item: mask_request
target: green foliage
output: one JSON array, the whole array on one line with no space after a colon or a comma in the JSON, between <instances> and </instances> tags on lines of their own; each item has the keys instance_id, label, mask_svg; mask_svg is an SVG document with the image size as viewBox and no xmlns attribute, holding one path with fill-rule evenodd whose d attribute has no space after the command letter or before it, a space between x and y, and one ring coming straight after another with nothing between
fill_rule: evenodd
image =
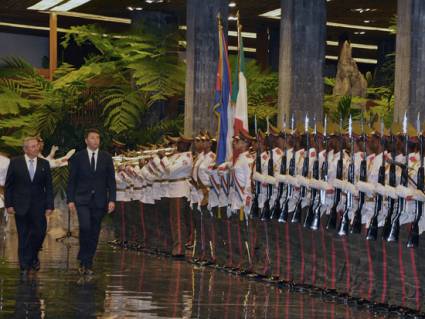
<instances>
[{"instance_id":1,"label":"green foliage","mask_svg":"<svg viewBox=\"0 0 425 319\"><path fill-rule=\"evenodd\" d=\"M90 43L100 53L89 56L80 68L64 63L58 68L52 82L39 75L32 66L18 58L9 58L4 60L0 67L0 114L2 118L0 122L0 148L18 151L23 136L31 134L39 134L47 141L47 145L58 144L65 150L76 146L76 142L82 135L84 128L71 125L72 115L82 111L93 98L88 92L93 89L99 92L97 97L102 107L100 122L95 125L103 130L105 147L113 135L129 138L136 138L132 131L136 131L141 135L147 134L153 136L163 127L172 124L159 122L157 126L147 127L142 120L146 111L156 103L174 96L183 96L185 79L184 64L177 57L178 37L163 30L149 30L143 26L136 27L129 35L107 35L97 26L72 27L72 32L65 34L62 44L66 49L72 41L79 45ZM172 125L181 127L181 121L174 120ZM123 140L131 145L136 144L137 140ZM73 134L63 133L63 130L74 131Z\"/></svg>"},{"instance_id":2,"label":"green foliage","mask_svg":"<svg viewBox=\"0 0 425 319\"><path fill-rule=\"evenodd\" d=\"M134 140L139 144L155 143L159 141L166 134L174 136L178 135L181 131L184 124L184 118L182 114L176 117L177 118L164 120L157 124L148 127L142 132L134 132L135 137Z\"/></svg>"},{"instance_id":3,"label":"green foliage","mask_svg":"<svg viewBox=\"0 0 425 319\"><path fill-rule=\"evenodd\" d=\"M101 103L105 105L102 114L105 118L105 125L114 133L120 134L136 127L140 125L141 116L147 107L143 102L144 102L140 97L138 92L133 90L128 86L121 86L108 89L102 92L103 97Z\"/></svg>"},{"instance_id":4,"label":"green foliage","mask_svg":"<svg viewBox=\"0 0 425 319\"><path fill-rule=\"evenodd\" d=\"M335 78L325 77L324 78L324 84L332 88L334 87L336 82Z\"/></svg>"},{"instance_id":5,"label":"green foliage","mask_svg":"<svg viewBox=\"0 0 425 319\"><path fill-rule=\"evenodd\" d=\"M392 123L394 108L394 89L393 85L385 86L373 86L375 81L375 80L369 72L365 75L370 86L367 89L367 98L358 97L344 96L325 95L324 100L324 113L327 114L329 119L339 124L340 117L343 121L345 127L347 125L350 114L354 120L359 120L361 116L362 112L366 122L371 126L378 120L383 119L386 127L390 127ZM331 78L324 78L325 85L332 87L335 85L335 79ZM388 79L392 78L389 74Z\"/></svg>"},{"instance_id":6,"label":"green foliage","mask_svg":"<svg viewBox=\"0 0 425 319\"><path fill-rule=\"evenodd\" d=\"M341 119L344 127L348 126L348 120L351 114L353 120L359 120L361 115L362 110L362 106L364 99L356 97L346 96L339 97L341 96L326 95L324 103L324 112L333 123L339 123Z\"/></svg>"}]
</instances>

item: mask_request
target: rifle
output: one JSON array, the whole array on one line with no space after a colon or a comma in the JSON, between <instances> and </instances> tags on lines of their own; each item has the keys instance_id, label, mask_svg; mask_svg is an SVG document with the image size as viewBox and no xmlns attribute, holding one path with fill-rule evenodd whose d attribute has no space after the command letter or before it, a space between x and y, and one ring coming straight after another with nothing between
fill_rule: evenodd
<instances>
[{"instance_id":1,"label":"rifle","mask_svg":"<svg viewBox=\"0 0 425 319\"><path fill-rule=\"evenodd\" d=\"M290 200L293 196L293 185L289 184L287 186L287 190L285 198L282 204L280 215L278 221L281 223L286 223L288 219L289 211L289 202ZM295 123L294 114L292 114L291 123L291 132L293 144L293 148L292 157L289 164L289 175L294 176L296 176L295 175L296 166L295 168L296 160L295 154L296 156L295 147Z\"/></svg>"},{"instance_id":2,"label":"rifle","mask_svg":"<svg viewBox=\"0 0 425 319\"><path fill-rule=\"evenodd\" d=\"M383 205L383 197L380 193L375 195L375 200L374 213L370 221L369 226L367 230L366 240L376 240L378 232L378 216L382 209ZM385 146L384 125L383 120L381 120L381 136L382 158L382 162L378 174L378 183L385 186Z\"/></svg>"},{"instance_id":3,"label":"rifle","mask_svg":"<svg viewBox=\"0 0 425 319\"><path fill-rule=\"evenodd\" d=\"M283 195L284 189L284 183L279 183L278 188L278 194L272 209L272 219L279 219L281 206L281 199ZM282 175L286 174L287 168L287 155L286 134L286 120L284 117L283 128L283 135L285 143L285 148L284 153L281 159L280 172L281 176Z\"/></svg>"},{"instance_id":4,"label":"rifle","mask_svg":"<svg viewBox=\"0 0 425 319\"><path fill-rule=\"evenodd\" d=\"M308 207L307 213L304 221L304 225L302 225L306 228L311 228L312 223L313 221L315 210L318 204L319 206L320 204L320 193L317 189L313 188L312 187L311 192L312 192L310 205ZM316 145L316 155L315 159L313 163L312 174L312 178L318 180L320 179L319 164L319 147L317 137L317 124L316 117L314 117L314 128L313 132L314 136L314 141ZM317 196L319 196L319 200L317 201Z\"/></svg>"},{"instance_id":5,"label":"rifle","mask_svg":"<svg viewBox=\"0 0 425 319\"><path fill-rule=\"evenodd\" d=\"M406 246L409 248L416 248L419 243L419 229L418 225L423 213L423 202L417 199L416 203L415 218L411 225ZM423 192L424 190L424 180L425 176L424 171L424 153L423 140L423 136L420 123L420 113L418 113L417 120L417 131L419 140L421 163L417 173L417 189Z\"/></svg>"},{"instance_id":6,"label":"rifle","mask_svg":"<svg viewBox=\"0 0 425 319\"><path fill-rule=\"evenodd\" d=\"M348 234L349 224L349 213L352 208L353 204L353 194L347 191L346 198L345 207L338 229L338 236L345 236ZM349 166L348 171L347 181L352 184L354 184L355 172L355 164L354 147L354 143L352 133L352 119L350 115L349 122L349 137L351 144L351 161Z\"/></svg>"},{"instance_id":7,"label":"rifle","mask_svg":"<svg viewBox=\"0 0 425 319\"><path fill-rule=\"evenodd\" d=\"M396 214L392 220L391 227L389 235L387 239L388 242L397 242L399 237L400 225L400 219L401 215L405 209L405 198L398 196L398 205ZM405 164L402 168L401 174L400 185L407 187L408 185L408 160L409 162L408 153L408 145L407 122L407 115L405 112L403 123L403 129L405 148Z\"/></svg>"},{"instance_id":8,"label":"rifle","mask_svg":"<svg viewBox=\"0 0 425 319\"><path fill-rule=\"evenodd\" d=\"M268 183L267 188L267 195L262 212L261 219L262 221L269 220L270 218L271 211L270 204L271 198L273 194L273 185ZM269 133L268 131L267 137L266 137L270 156L268 162L268 172L267 172L269 176L274 176L274 168L273 151L273 147L271 142L271 138Z\"/></svg>"},{"instance_id":9,"label":"rifle","mask_svg":"<svg viewBox=\"0 0 425 319\"><path fill-rule=\"evenodd\" d=\"M300 223L302 218L302 202L305 197L306 199L307 193L307 187L303 185L301 185L300 195L296 204L291 221L293 223ZM309 161L309 120L308 115L306 115L305 120L305 128L304 126L306 137L306 155L304 158L303 166L302 171L302 176L304 177L308 177Z\"/></svg>"},{"instance_id":10,"label":"rifle","mask_svg":"<svg viewBox=\"0 0 425 319\"><path fill-rule=\"evenodd\" d=\"M266 139L269 152L270 155L269 160L267 163L267 175L272 176L274 176L273 149L273 146L271 142L270 132L269 127L269 119L267 116L267 134ZM262 211L261 212L261 219L262 221L269 220L270 218L270 201L273 195L273 185L269 184L267 186L267 195L265 203L264 201L264 206Z\"/></svg>"},{"instance_id":11,"label":"rifle","mask_svg":"<svg viewBox=\"0 0 425 319\"><path fill-rule=\"evenodd\" d=\"M320 227L321 212L322 204L324 204L326 197L326 190L321 190L319 193L318 203L314 211L313 219L310 226L310 229L314 230L318 230ZM324 137L323 135L324 141L325 159L322 165L321 170L321 178L324 182L328 180L328 148L327 125L327 118L325 115L324 124ZM314 176L314 171L313 174Z\"/></svg>"},{"instance_id":12,"label":"rifle","mask_svg":"<svg viewBox=\"0 0 425 319\"><path fill-rule=\"evenodd\" d=\"M359 203L357 208L354 213L350 231L353 234L357 234L361 233L362 211L364 207L366 194L364 192L360 192L359 197ZM362 129L363 149L363 158L360 164L360 181L365 182L367 181L367 163L366 140L366 136L364 128L364 119L362 115L361 124Z\"/></svg>"},{"instance_id":13,"label":"rifle","mask_svg":"<svg viewBox=\"0 0 425 319\"><path fill-rule=\"evenodd\" d=\"M337 188L336 188L333 202L327 222L326 229L330 230L336 228L337 214L337 209L339 204L341 200L341 189ZM337 163L337 167L336 178L338 179L342 179L343 177L343 159L344 155L343 151L343 147L342 124L342 119L340 119L340 128L339 126L340 131L339 135L340 141L340 155L339 159Z\"/></svg>"},{"instance_id":14,"label":"rifle","mask_svg":"<svg viewBox=\"0 0 425 319\"><path fill-rule=\"evenodd\" d=\"M392 197L388 196L388 210L382 232L382 238L383 240L387 240L391 229L391 225L392 217L393 216L396 205L396 201ZM391 152L392 160L390 164L389 177L389 186L395 187L396 185L396 166L394 161L396 156L396 148L395 137L392 131L391 134L390 138L392 147Z\"/></svg>"},{"instance_id":15,"label":"rifle","mask_svg":"<svg viewBox=\"0 0 425 319\"><path fill-rule=\"evenodd\" d=\"M255 192L252 205L251 208L250 214L254 219L259 217L259 204L258 202L261 191L261 182L255 181ZM257 147L256 154L256 163L255 167L256 171L257 172L261 174L261 149L259 145L258 143ZM257 127L257 123L256 114L254 119L255 123L255 132L257 140L257 144L258 142L259 144L259 138Z\"/></svg>"}]
</instances>

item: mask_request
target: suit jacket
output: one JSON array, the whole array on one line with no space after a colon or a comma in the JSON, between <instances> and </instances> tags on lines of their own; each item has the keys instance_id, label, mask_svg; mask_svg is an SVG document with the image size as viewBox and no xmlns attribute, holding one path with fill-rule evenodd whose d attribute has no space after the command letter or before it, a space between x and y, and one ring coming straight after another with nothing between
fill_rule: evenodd
<instances>
[{"instance_id":1,"label":"suit jacket","mask_svg":"<svg viewBox=\"0 0 425 319\"><path fill-rule=\"evenodd\" d=\"M37 158L37 165L33 181L31 181L28 168L24 156L20 156L12 159L8 168L5 183L5 207L14 207L16 215L26 215L30 210L33 211L43 213L48 209L54 209L54 204L52 180L49 162L41 158Z\"/></svg>"},{"instance_id":2,"label":"suit jacket","mask_svg":"<svg viewBox=\"0 0 425 319\"><path fill-rule=\"evenodd\" d=\"M87 149L77 152L71 159L70 164L70 171L67 190L67 202L73 202L77 205L87 205L93 200L97 208L106 209L107 203L111 201L115 202L116 198L116 189L115 172L111 155L103 151L99 151L97 161L95 173L92 171L88 154Z\"/></svg>"}]
</instances>

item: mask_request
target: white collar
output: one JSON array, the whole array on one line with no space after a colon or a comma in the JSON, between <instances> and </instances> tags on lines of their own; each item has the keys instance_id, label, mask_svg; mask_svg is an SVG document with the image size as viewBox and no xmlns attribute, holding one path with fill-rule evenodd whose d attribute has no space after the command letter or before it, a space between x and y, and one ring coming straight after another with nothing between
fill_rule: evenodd
<instances>
[{"instance_id":1,"label":"white collar","mask_svg":"<svg viewBox=\"0 0 425 319\"><path fill-rule=\"evenodd\" d=\"M34 164L37 160L37 157L33 158L34 159L28 158L30 157L26 154L24 154L24 155L26 162L29 162L30 160L34 160Z\"/></svg>"},{"instance_id":2,"label":"white collar","mask_svg":"<svg viewBox=\"0 0 425 319\"><path fill-rule=\"evenodd\" d=\"M99 149L97 149L94 151L90 149L87 147L87 151L89 154L90 155L93 153L95 153L95 156L97 156L99 151Z\"/></svg>"}]
</instances>

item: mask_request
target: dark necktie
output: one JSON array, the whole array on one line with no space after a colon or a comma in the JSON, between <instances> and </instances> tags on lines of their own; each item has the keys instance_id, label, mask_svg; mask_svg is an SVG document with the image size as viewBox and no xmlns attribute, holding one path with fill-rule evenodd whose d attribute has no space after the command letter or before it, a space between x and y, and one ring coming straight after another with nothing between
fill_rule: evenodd
<instances>
[{"instance_id":1,"label":"dark necktie","mask_svg":"<svg viewBox=\"0 0 425 319\"><path fill-rule=\"evenodd\" d=\"M95 172L95 152L92 153L91 162L91 168L92 172Z\"/></svg>"}]
</instances>

